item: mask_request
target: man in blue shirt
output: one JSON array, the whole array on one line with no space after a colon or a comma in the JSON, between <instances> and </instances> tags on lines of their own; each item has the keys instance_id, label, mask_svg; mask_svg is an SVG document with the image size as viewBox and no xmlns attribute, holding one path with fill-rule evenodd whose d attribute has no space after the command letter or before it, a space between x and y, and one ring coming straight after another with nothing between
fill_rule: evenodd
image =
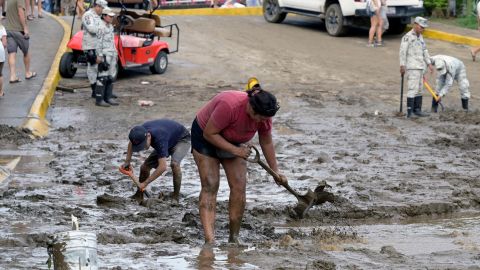
<instances>
[{"instance_id":1,"label":"man in blue shirt","mask_svg":"<svg viewBox=\"0 0 480 270\"><path fill-rule=\"evenodd\" d=\"M173 187L174 185L173 199L178 203L182 176L180 164L182 160L186 155L190 149L190 132L181 124L172 120L166 119L161 119L157 120L149 121L141 125L133 127L130 131L129 136L129 141L126 159L122 167L129 168L133 152L137 152L148 149L151 146L154 150L141 166L139 179L140 185L136 193L133 197L139 201L143 201L143 190L153 181L163 174L167 168L167 157L171 155L171 161L170 165L173 173ZM154 173L150 174L151 169L155 169Z\"/></svg>"}]
</instances>

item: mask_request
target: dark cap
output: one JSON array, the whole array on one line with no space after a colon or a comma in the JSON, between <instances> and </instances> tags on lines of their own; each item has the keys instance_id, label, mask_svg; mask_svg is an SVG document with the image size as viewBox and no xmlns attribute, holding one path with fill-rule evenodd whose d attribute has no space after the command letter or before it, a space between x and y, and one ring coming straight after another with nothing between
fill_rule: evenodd
<instances>
[{"instance_id":1,"label":"dark cap","mask_svg":"<svg viewBox=\"0 0 480 270\"><path fill-rule=\"evenodd\" d=\"M137 152L141 151L145 149L147 135L148 131L142 126L134 126L130 131L129 135L129 139L132 144L132 150L133 152Z\"/></svg>"},{"instance_id":2,"label":"dark cap","mask_svg":"<svg viewBox=\"0 0 480 270\"><path fill-rule=\"evenodd\" d=\"M273 117L279 109L280 107L275 96L267 91L261 90L260 91L256 93L249 97L249 102L252 107L253 110L258 114L263 115L261 116Z\"/></svg>"}]
</instances>

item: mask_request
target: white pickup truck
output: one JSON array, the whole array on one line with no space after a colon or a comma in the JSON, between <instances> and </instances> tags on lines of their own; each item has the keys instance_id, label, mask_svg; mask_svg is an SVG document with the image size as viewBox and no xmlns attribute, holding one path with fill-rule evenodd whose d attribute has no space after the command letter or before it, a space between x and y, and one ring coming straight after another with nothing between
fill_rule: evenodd
<instances>
[{"instance_id":1,"label":"white pickup truck","mask_svg":"<svg viewBox=\"0 0 480 270\"><path fill-rule=\"evenodd\" d=\"M333 36L339 36L345 34L349 26L361 27L370 26L370 21L366 11L366 0L263 0L263 11L264 17L268 22L275 23L281 23L285 18L288 13L293 13L308 16L318 17L325 22L325 26L328 33ZM387 0L387 16L389 20L389 32L398 34L404 31L407 24L410 24L411 17L424 13L423 0Z\"/></svg>"}]
</instances>

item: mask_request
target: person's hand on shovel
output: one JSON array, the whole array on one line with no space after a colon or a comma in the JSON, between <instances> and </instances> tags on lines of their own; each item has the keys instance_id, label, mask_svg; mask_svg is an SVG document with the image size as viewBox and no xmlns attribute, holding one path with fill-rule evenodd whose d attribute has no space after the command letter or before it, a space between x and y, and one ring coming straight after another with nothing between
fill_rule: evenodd
<instances>
[{"instance_id":1,"label":"person's hand on shovel","mask_svg":"<svg viewBox=\"0 0 480 270\"><path fill-rule=\"evenodd\" d=\"M138 179L135 176L133 172L133 168L128 164L124 164L119 167L120 172L125 175L129 176L135 184L140 190L142 192L144 192L145 188L145 186L142 186L142 183L139 183Z\"/></svg>"}]
</instances>

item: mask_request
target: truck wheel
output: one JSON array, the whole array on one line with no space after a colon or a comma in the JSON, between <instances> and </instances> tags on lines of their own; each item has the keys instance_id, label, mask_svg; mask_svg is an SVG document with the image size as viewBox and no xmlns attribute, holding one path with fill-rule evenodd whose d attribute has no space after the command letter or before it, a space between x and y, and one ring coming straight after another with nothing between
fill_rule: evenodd
<instances>
[{"instance_id":1,"label":"truck wheel","mask_svg":"<svg viewBox=\"0 0 480 270\"><path fill-rule=\"evenodd\" d=\"M389 24L389 28L387 32L390 34L399 35L397 34L402 34L405 30L407 26L406 24L402 23L400 19L390 19Z\"/></svg>"},{"instance_id":2,"label":"truck wheel","mask_svg":"<svg viewBox=\"0 0 480 270\"><path fill-rule=\"evenodd\" d=\"M67 52L62 55L60 62L59 70L60 74L63 78L70 78L74 77L75 73L76 73L77 69L74 64L74 56L73 52Z\"/></svg>"},{"instance_id":3,"label":"truck wheel","mask_svg":"<svg viewBox=\"0 0 480 270\"><path fill-rule=\"evenodd\" d=\"M287 13L281 11L280 6L279 8L278 0L263 0L263 12L265 20L272 23L280 23L286 18L287 14Z\"/></svg>"},{"instance_id":4,"label":"truck wheel","mask_svg":"<svg viewBox=\"0 0 480 270\"><path fill-rule=\"evenodd\" d=\"M337 4L332 4L328 6L326 13L325 19L325 23L326 29L329 35L334 36L340 36L345 34L347 30L346 26L343 25L344 21L343 12L342 14L341 7Z\"/></svg>"},{"instance_id":5,"label":"truck wheel","mask_svg":"<svg viewBox=\"0 0 480 270\"><path fill-rule=\"evenodd\" d=\"M157 55L155 59L154 64L151 66L150 67L151 72L155 74L162 74L167 70L168 64L168 60L167 53L163 51L160 51Z\"/></svg>"}]
</instances>

